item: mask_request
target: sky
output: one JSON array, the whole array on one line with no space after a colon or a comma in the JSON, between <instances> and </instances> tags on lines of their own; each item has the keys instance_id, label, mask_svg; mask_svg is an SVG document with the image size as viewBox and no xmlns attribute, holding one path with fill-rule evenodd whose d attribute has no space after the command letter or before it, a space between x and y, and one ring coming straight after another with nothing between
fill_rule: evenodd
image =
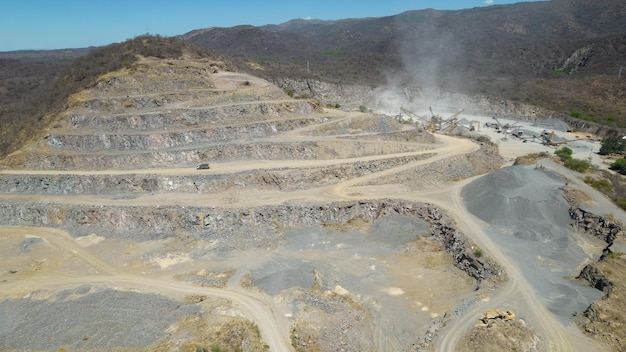
<instances>
[{"instance_id":1,"label":"sky","mask_svg":"<svg viewBox=\"0 0 626 352\"><path fill-rule=\"evenodd\" d=\"M27 0L0 0L0 51L58 49L100 46L123 41L148 33L169 36L183 34L195 29L214 27L230 27L246 24L252 25L279 24L296 18L330 20L350 18L380 17L398 14L406 11L431 8L439 10L452 10L506 4L523 1L495 0L216 0Z\"/></svg>"}]
</instances>

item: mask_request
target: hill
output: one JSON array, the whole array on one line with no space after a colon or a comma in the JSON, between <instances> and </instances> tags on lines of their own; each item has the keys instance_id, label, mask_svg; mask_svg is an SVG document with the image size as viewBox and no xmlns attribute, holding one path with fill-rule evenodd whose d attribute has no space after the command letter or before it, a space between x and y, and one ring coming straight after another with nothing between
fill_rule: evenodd
<instances>
[{"instance_id":1,"label":"hill","mask_svg":"<svg viewBox=\"0 0 626 352\"><path fill-rule=\"evenodd\" d=\"M455 11L420 10L384 17L329 21L297 19L277 25L198 29L175 38L145 37L139 54L151 53L158 56L167 47L197 46L232 57L231 63L240 70L272 81L303 78L344 85L387 86L412 88L435 87L446 91L482 96L541 107L543 111L554 111L556 117L577 119L586 124L598 123L609 127L615 133L626 126L626 72L618 79L618 73L626 55L626 4L619 0L586 1L580 0L554 0L550 1L491 6ZM37 129L44 117L62 105L71 92L90 84L96 76L135 60L128 50L142 40L137 39L103 48L104 54L94 48L0 53L0 117L3 127L0 133L0 156L10 153ZM99 64L107 55L112 57L113 66ZM174 49L171 55L181 54Z\"/></svg>"},{"instance_id":2,"label":"hill","mask_svg":"<svg viewBox=\"0 0 626 352\"><path fill-rule=\"evenodd\" d=\"M390 84L401 86L434 86L449 91L458 91L469 94L497 95L509 99L545 107L567 116L573 114L593 122L607 123L617 127L626 127L625 73L620 80L617 76L626 54L626 4L620 0L586 1L554 0L550 1L491 6L455 11L424 10L407 12L387 17L326 21L298 19L278 25L199 29L180 36L183 40L236 57L241 65L255 74L265 77L307 77L334 82L377 85Z\"/></svg>"},{"instance_id":3,"label":"hill","mask_svg":"<svg viewBox=\"0 0 626 352\"><path fill-rule=\"evenodd\" d=\"M270 82L243 72L231 72L231 62L177 39L146 36L94 50L72 62L46 88L32 106L21 102L25 114L11 125L11 148L30 142L1 161L0 204L1 280L0 311L6 312L0 333L0 349L183 350L269 350L456 350L465 336L485 350L495 335L509 349L546 345L558 350L604 351L603 342L623 347L624 335L613 335L624 309L618 304L625 278L613 275L623 264L624 232L610 219L623 220L625 215L575 174L546 159L534 165L516 166L471 183L475 176L493 173L505 160L534 151L553 151L533 139L513 138L497 146L487 141L503 136L486 127L481 134L461 121L450 125L468 138L429 134L421 123L385 115L331 108L323 109L318 99L296 99ZM428 57L420 64L441 75L402 75L410 65L397 66L385 75L407 85L428 84L444 87L439 77L462 78L438 67L440 61ZM613 237L602 244L584 234L570 232L563 185L602 212L597 216L568 203L576 228ZM486 323L484 334L470 332L483 312L497 307L514 310L523 320ZM240 67L268 74L288 62L277 59L254 62L238 54ZM594 288L584 287L567 279L604 254L612 261L588 268L585 278ZM496 219L466 212L493 203L494 196L503 200ZM573 313L585 315L584 327L601 341L591 340L568 324ZM320 56L352 64L347 53L351 49L323 48ZM325 81L374 83L375 75L344 80L331 76L330 65L326 75L314 74ZM586 64L570 77L583 77L591 59L586 49L575 62ZM241 27L245 33L273 38L265 28ZM611 289L605 300L582 312L587 304L601 297L603 286ZM567 67L541 79L559 83ZM291 45L302 45L305 34L291 33ZM373 101L379 91L368 89L361 99ZM431 51L444 51L449 47L433 45ZM380 41L381 47L396 45L394 41ZM271 79L285 74L277 69Z\"/></svg>"},{"instance_id":4,"label":"hill","mask_svg":"<svg viewBox=\"0 0 626 352\"><path fill-rule=\"evenodd\" d=\"M16 150L34 136L40 135L43 128L51 123L54 116L65 108L70 95L95 84L99 76L124 67L129 67L138 59L138 55L160 58L178 58L184 55L191 57L211 56L206 51L175 39L148 35L137 37L122 43L116 43L105 47L74 50L42 51L29 51L5 53L0 53L0 122L2 126L0 133L0 159Z\"/></svg>"}]
</instances>

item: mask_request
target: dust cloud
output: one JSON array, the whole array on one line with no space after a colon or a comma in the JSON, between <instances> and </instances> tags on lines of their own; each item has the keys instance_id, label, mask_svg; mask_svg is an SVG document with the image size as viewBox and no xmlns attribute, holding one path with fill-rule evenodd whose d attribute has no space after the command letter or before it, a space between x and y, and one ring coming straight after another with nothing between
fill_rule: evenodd
<instances>
[{"instance_id":1,"label":"dust cloud","mask_svg":"<svg viewBox=\"0 0 626 352\"><path fill-rule=\"evenodd\" d=\"M375 111L389 115L396 115L401 114L401 107L420 114L427 114L430 106L437 112L456 112L458 108L454 102L444 92L458 92L462 78L462 72L466 70L463 58L466 54L465 46L445 23L442 23L441 12L433 11L422 11L418 13L406 13L395 20L394 26L399 34L395 41L394 47L398 50L398 55L401 61L401 69L386 72L387 85L378 89L375 101ZM421 22L421 26L415 26L415 22Z\"/></svg>"}]
</instances>

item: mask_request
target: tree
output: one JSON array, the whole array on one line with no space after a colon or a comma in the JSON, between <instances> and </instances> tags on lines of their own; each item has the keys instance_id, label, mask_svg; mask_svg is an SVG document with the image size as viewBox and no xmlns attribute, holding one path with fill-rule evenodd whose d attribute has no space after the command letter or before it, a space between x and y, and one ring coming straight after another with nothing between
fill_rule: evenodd
<instances>
[{"instance_id":1,"label":"tree","mask_svg":"<svg viewBox=\"0 0 626 352\"><path fill-rule=\"evenodd\" d=\"M623 175L626 175L626 159L624 158L616 160L614 163L611 164L609 168L612 170L616 171Z\"/></svg>"},{"instance_id":2,"label":"tree","mask_svg":"<svg viewBox=\"0 0 626 352\"><path fill-rule=\"evenodd\" d=\"M623 153L624 149L624 141L621 137L613 136L608 136L603 139L601 147L599 151L599 155L606 155L616 153Z\"/></svg>"}]
</instances>

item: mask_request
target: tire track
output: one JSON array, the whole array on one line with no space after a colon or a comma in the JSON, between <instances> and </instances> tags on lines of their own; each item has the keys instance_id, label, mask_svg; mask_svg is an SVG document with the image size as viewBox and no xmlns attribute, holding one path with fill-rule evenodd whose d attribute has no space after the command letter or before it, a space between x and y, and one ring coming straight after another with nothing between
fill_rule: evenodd
<instances>
[{"instance_id":1,"label":"tire track","mask_svg":"<svg viewBox=\"0 0 626 352\"><path fill-rule=\"evenodd\" d=\"M74 287L78 285L106 285L114 288L141 289L152 292L175 294L199 294L229 300L241 307L249 318L258 326L263 339L270 347L271 351L293 351L290 341L287 323L284 316L269 298L257 296L246 292L242 289L226 289L203 287L199 287L169 279L164 277L152 278L125 272L105 262L77 244L67 232L58 229L34 227L0 227L0 232L5 232L11 235L23 236L27 234L40 237L54 247L71 253L97 270L102 274L85 277L44 277L24 282L6 283L0 287L0 297L8 297L14 292L28 290L28 292L43 289Z\"/></svg>"}]
</instances>

